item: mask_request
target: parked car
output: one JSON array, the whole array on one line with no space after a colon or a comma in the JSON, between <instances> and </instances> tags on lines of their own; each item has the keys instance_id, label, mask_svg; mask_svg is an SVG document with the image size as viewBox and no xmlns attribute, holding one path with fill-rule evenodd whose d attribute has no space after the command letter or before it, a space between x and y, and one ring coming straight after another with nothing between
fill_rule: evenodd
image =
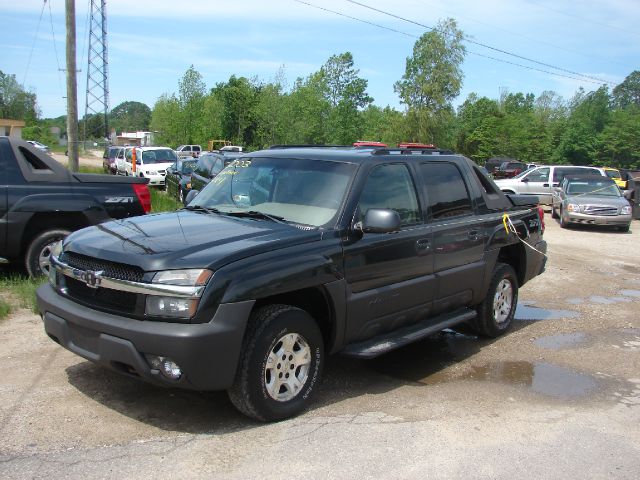
<instances>
[{"instance_id":1,"label":"parked car","mask_svg":"<svg viewBox=\"0 0 640 480\"><path fill-rule=\"evenodd\" d=\"M613 226L625 233L629 230L632 218L632 207L623 195L613 179L599 175L588 176L580 175L571 175L564 178L560 186L555 188L553 194L552 217L559 218L560 225L563 229L572 224Z\"/></svg>"},{"instance_id":2,"label":"parked car","mask_svg":"<svg viewBox=\"0 0 640 480\"><path fill-rule=\"evenodd\" d=\"M552 205L552 200L553 188L558 186L562 180L566 175L575 174L604 175L602 170L594 167L576 166L552 166L542 166L527 170L510 179L504 179L496 180L496 183L503 192L525 195L534 195L538 197L541 204L548 205Z\"/></svg>"},{"instance_id":3,"label":"parked car","mask_svg":"<svg viewBox=\"0 0 640 480\"><path fill-rule=\"evenodd\" d=\"M22 263L30 276L35 277L49 272L49 258L53 245L73 231L110 220L127 218L148 213L152 207L146 179L130 178L120 178L104 175L73 173L41 150L35 148L29 143L6 137L0 137L0 220L0 264L11 263Z\"/></svg>"},{"instance_id":4,"label":"parked car","mask_svg":"<svg viewBox=\"0 0 640 480\"><path fill-rule=\"evenodd\" d=\"M42 151L48 153L50 152L50 148L48 146L41 143L37 141L27 140L26 142L30 144L37 149Z\"/></svg>"},{"instance_id":5,"label":"parked car","mask_svg":"<svg viewBox=\"0 0 640 480\"><path fill-rule=\"evenodd\" d=\"M118 169L120 173L123 168L125 176L134 176L148 178L150 186L164 186L165 182L166 169L176 162L178 158L175 152L171 149L167 147L125 147L124 155L124 159L118 159ZM133 152L134 148L136 152L136 171L133 172L132 162Z\"/></svg>"},{"instance_id":6,"label":"parked car","mask_svg":"<svg viewBox=\"0 0 640 480\"><path fill-rule=\"evenodd\" d=\"M118 154L124 151L124 147L120 146L110 146L105 149L103 156L103 169L105 173L114 174L114 176L117 172L117 160Z\"/></svg>"},{"instance_id":7,"label":"parked car","mask_svg":"<svg viewBox=\"0 0 640 480\"><path fill-rule=\"evenodd\" d=\"M191 157L198 158L201 153L202 149L200 145L179 145L175 151L178 157Z\"/></svg>"},{"instance_id":8,"label":"parked car","mask_svg":"<svg viewBox=\"0 0 640 480\"><path fill-rule=\"evenodd\" d=\"M197 160L191 157L187 157L182 159L179 159L171 166L167 170L165 181L166 190L169 195L177 199L181 204L185 203L186 194L191 190L191 174L197 162Z\"/></svg>"},{"instance_id":9,"label":"parked car","mask_svg":"<svg viewBox=\"0 0 640 480\"><path fill-rule=\"evenodd\" d=\"M494 170L493 175L495 179L511 178L514 177L523 171L527 170L527 165L522 162L518 162L510 161L508 162L503 162L498 168Z\"/></svg>"},{"instance_id":10,"label":"parked car","mask_svg":"<svg viewBox=\"0 0 640 480\"><path fill-rule=\"evenodd\" d=\"M217 175L222 171L225 166L225 160L226 158L228 164L233 158L229 157L225 158L222 154L213 152L204 152L199 158L191 174L191 190L199 192Z\"/></svg>"},{"instance_id":11,"label":"parked car","mask_svg":"<svg viewBox=\"0 0 640 480\"><path fill-rule=\"evenodd\" d=\"M533 198L505 194L467 158L437 151L403 154L401 149L386 150L347 148L289 148L262 150L233 161L185 209L120 223L112 222L73 233L55 252L49 282L37 290L37 302L47 335L61 346L93 362L135 378L170 387L198 390L227 390L232 403L245 415L263 421L281 420L302 412L320 387L326 356L337 352L363 359L371 358L466 321L481 335L495 338L510 329L516 308L519 288L544 271L546 246L542 217ZM507 212L518 235L504 230L503 214ZM239 185L243 185L243 205L233 201ZM95 369L83 369L82 375L95 375ZM79 257L85 261L83 267L73 267Z\"/></svg>"},{"instance_id":12,"label":"parked car","mask_svg":"<svg viewBox=\"0 0 640 480\"><path fill-rule=\"evenodd\" d=\"M494 171L500 167L504 162L509 161L515 161L514 159L502 157L492 157L485 162L484 166L491 175L493 175Z\"/></svg>"}]
</instances>

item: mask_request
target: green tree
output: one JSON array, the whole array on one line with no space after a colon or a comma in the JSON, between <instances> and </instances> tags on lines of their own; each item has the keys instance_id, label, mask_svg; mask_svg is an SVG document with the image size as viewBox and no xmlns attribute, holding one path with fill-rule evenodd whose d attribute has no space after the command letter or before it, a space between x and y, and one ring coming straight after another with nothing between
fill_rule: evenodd
<instances>
[{"instance_id":1,"label":"green tree","mask_svg":"<svg viewBox=\"0 0 640 480\"><path fill-rule=\"evenodd\" d=\"M39 115L35 93L25 91L16 80L14 74L6 74L0 71L0 118L2 118L25 121L27 125L33 125L36 121Z\"/></svg>"},{"instance_id":2,"label":"green tree","mask_svg":"<svg viewBox=\"0 0 640 480\"><path fill-rule=\"evenodd\" d=\"M156 102L152 111L152 115L150 127L155 134L155 142L159 144L175 147L184 141L183 132L184 129L181 124L181 110L179 101L174 94L163 94Z\"/></svg>"},{"instance_id":3,"label":"green tree","mask_svg":"<svg viewBox=\"0 0 640 480\"><path fill-rule=\"evenodd\" d=\"M610 121L598 135L596 143L596 157L603 165L627 168L640 168L640 107L620 109L612 112Z\"/></svg>"},{"instance_id":4,"label":"green tree","mask_svg":"<svg viewBox=\"0 0 640 480\"><path fill-rule=\"evenodd\" d=\"M625 108L632 105L640 107L640 71L635 70L625 78L625 80L614 88L612 94L613 100L616 106L620 108Z\"/></svg>"},{"instance_id":5,"label":"green tree","mask_svg":"<svg viewBox=\"0 0 640 480\"><path fill-rule=\"evenodd\" d=\"M442 127L450 122L453 113L451 103L458 95L462 86L463 74L461 67L466 51L463 41L464 36L462 31L458 29L455 20L448 19L438 23L436 28L422 35L415 43L412 56L407 58L405 72L401 79L394 86L394 90L399 94L401 102L407 106L407 114L413 125L412 134L414 140L434 142L439 143L440 137L444 131Z\"/></svg>"},{"instance_id":6,"label":"green tree","mask_svg":"<svg viewBox=\"0 0 640 480\"><path fill-rule=\"evenodd\" d=\"M180 106L181 127L183 137L181 143L191 144L195 142L199 135L200 126L206 91L206 86L200 73L191 65L179 81L179 94L178 99Z\"/></svg>"},{"instance_id":7,"label":"green tree","mask_svg":"<svg viewBox=\"0 0 640 480\"><path fill-rule=\"evenodd\" d=\"M148 131L151 120L151 110L146 104L135 101L126 101L121 103L112 109L109 115L110 121L109 120L110 127L119 132L125 131L129 132L136 131Z\"/></svg>"},{"instance_id":8,"label":"green tree","mask_svg":"<svg viewBox=\"0 0 640 480\"><path fill-rule=\"evenodd\" d=\"M232 75L226 83L218 83L213 91L221 99L223 108L222 127L222 131L225 138L230 140L237 144L244 145L252 145L254 140L255 130L255 106L257 102L257 96L258 88L249 79Z\"/></svg>"}]
</instances>

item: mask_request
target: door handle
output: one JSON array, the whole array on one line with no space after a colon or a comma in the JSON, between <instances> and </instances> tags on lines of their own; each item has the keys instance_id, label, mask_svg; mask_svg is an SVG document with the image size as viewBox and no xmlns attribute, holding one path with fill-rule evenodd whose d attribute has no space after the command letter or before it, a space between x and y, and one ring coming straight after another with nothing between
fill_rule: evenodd
<instances>
[{"instance_id":1,"label":"door handle","mask_svg":"<svg viewBox=\"0 0 640 480\"><path fill-rule=\"evenodd\" d=\"M543 186L544 187L549 187L549 184L548 183L544 183Z\"/></svg>"},{"instance_id":2,"label":"door handle","mask_svg":"<svg viewBox=\"0 0 640 480\"><path fill-rule=\"evenodd\" d=\"M429 239L420 239L416 241L416 246L417 250L429 250L431 245Z\"/></svg>"}]
</instances>

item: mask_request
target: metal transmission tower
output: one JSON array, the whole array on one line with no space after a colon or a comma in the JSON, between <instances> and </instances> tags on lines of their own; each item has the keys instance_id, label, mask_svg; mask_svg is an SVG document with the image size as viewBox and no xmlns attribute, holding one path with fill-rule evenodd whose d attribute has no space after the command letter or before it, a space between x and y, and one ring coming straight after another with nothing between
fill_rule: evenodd
<instances>
[{"instance_id":1,"label":"metal transmission tower","mask_svg":"<svg viewBox=\"0 0 640 480\"><path fill-rule=\"evenodd\" d=\"M106 0L90 0L90 25L88 51L88 59L84 131L84 137L86 141L86 131L87 117L89 113L102 115L105 139L110 137L108 120L109 100L108 75L107 34L106 7Z\"/></svg>"}]
</instances>

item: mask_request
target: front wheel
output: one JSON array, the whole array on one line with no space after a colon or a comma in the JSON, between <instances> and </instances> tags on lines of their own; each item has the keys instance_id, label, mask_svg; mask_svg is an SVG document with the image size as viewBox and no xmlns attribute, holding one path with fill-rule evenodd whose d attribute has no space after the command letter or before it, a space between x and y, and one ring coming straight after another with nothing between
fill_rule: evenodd
<instances>
[{"instance_id":1,"label":"front wheel","mask_svg":"<svg viewBox=\"0 0 640 480\"><path fill-rule=\"evenodd\" d=\"M25 267L30 277L34 278L43 275L48 275L50 267L50 258L52 249L55 243L69 235L71 231L60 229L46 231L34 238L27 249L25 256Z\"/></svg>"},{"instance_id":2,"label":"front wheel","mask_svg":"<svg viewBox=\"0 0 640 480\"><path fill-rule=\"evenodd\" d=\"M515 271L510 265L502 263L498 263L495 268L487 294L483 302L476 309L478 313L473 325L474 329L480 334L484 336L494 338L504 333L510 326L513 320L517 304L518 294L518 283Z\"/></svg>"},{"instance_id":3,"label":"front wheel","mask_svg":"<svg viewBox=\"0 0 640 480\"><path fill-rule=\"evenodd\" d=\"M252 314L247 327L240 360L234 383L228 393L231 401L238 410L249 417L262 421L273 421L288 418L298 414L307 407L321 376L324 360L323 337L317 324L305 311L288 305L270 305L259 309Z\"/></svg>"}]
</instances>

